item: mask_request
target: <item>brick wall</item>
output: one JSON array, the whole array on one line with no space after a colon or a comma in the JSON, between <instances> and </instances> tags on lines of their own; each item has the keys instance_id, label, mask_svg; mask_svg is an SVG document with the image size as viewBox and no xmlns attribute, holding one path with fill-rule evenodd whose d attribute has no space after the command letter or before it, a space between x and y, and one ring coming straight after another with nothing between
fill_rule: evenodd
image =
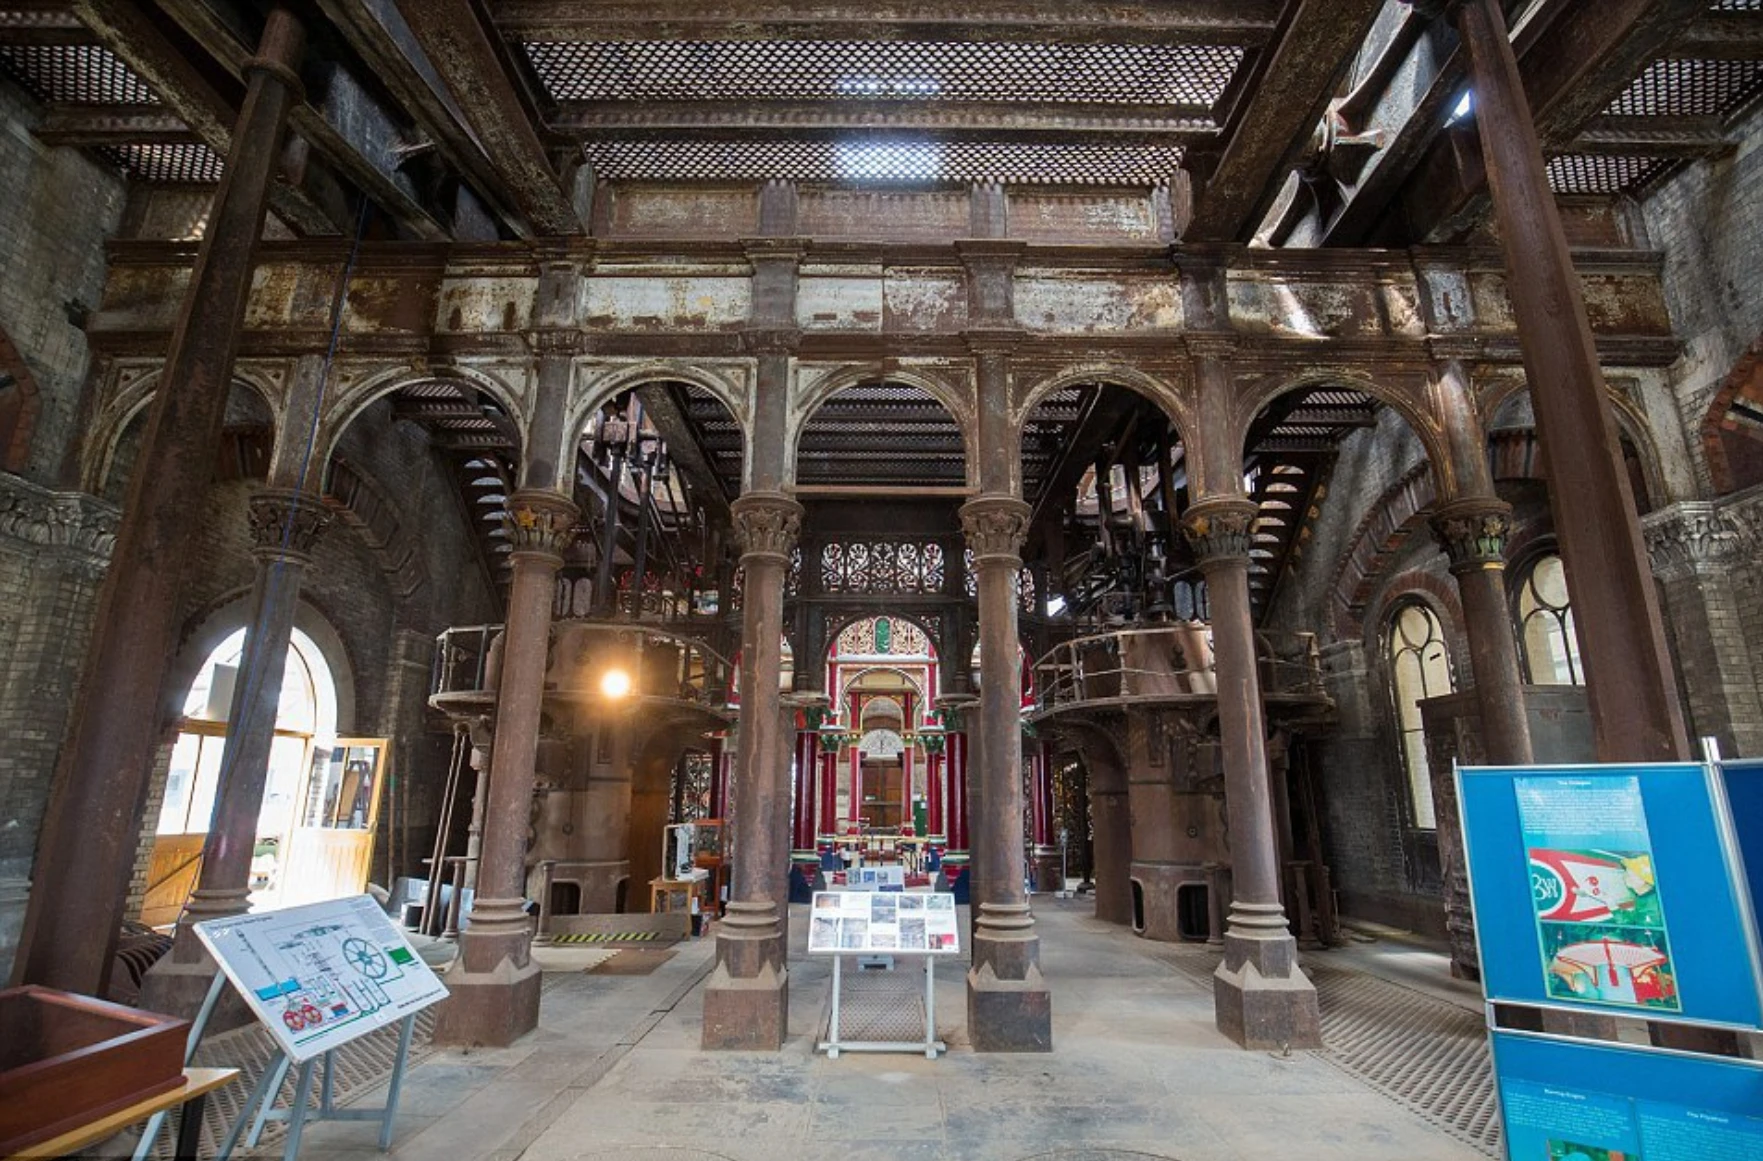
<instances>
[{"instance_id":1,"label":"brick wall","mask_svg":"<svg viewBox=\"0 0 1763 1161\"><path fill-rule=\"evenodd\" d=\"M0 79L0 271L0 326L22 355L43 397L26 475L37 482L53 482L69 444L89 360L85 337L79 325L78 304L94 309L100 301L106 270L103 243L117 231L126 192L120 176L75 149L45 147L31 133L42 111L12 83Z\"/></svg>"}]
</instances>

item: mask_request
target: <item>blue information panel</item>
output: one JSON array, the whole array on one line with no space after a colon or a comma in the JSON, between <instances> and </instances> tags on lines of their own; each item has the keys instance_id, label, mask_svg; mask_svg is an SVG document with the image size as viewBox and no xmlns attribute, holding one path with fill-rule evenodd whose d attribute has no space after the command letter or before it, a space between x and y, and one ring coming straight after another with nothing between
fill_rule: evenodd
<instances>
[{"instance_id":1,"label":"blue information panel","mask_svg":"<svg viewBox=\"0 0 1763 1161\"><path fill-rule=\"evenodd\" d=\"M1747 887L1753 939L1763 925L1763 916L1758 911L1763 905L1763 760L1720 763L1716 769L1727 803Z\"/></svg>"},{"instance_id":2,"label":"blue information panel","mask_svg":"<svg viewBox=\"0 0 1763 1161\"><path fill-rule=\"evenodd\" d=\"M1763 1063L1648 1051L1592 1042L1571 1042L1495 1030L1492 1041L1508 1155L1514 1161L1755 1161L1763 1152Z\"/></svg>"},{"instance_id":3,"label":"blue information panel","mask_svg":"<svg viewBox=\"0 0 1763 1161\"><path fill-rule=\"evenodd\" d=\"M1763 1027L1763 985L1745 890L1710 767L1684 765L1504 768L1459 768L1459 797L1484 986L1490 1000L1581 1007L1753 1028Z\"/></svg>"}]
</instances>

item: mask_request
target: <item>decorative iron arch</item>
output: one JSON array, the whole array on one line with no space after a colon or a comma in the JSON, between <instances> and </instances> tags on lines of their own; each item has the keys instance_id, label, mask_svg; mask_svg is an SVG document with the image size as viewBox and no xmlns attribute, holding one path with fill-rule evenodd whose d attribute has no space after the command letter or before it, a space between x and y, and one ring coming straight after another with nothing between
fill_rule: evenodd
<instances>
[{"instance_id":1,"label":"decorative iron arch","mask_svg":"<svg viewBox=\"0 0 1763 1161\"><path fill-rule=\"evenodd\" d=\"M1424 400L1361 368L1341 367L1314 370L1292 378L1280 373L1265 375L1238 394L1232 419L1233 442L1237 456L1245 454L1249 432L1257 416L1268 406L1282 397L1298 392L1330 388L1357 391L1394 410L1420 442L1430 463L1436 466L1452 462L1439 423Z\"/></svg>"},{"instance_id":2,"label":"decorative iron arch","mask_svg":"<svg viewBox=\"0 0 1763 1161\"><path fill-rule=\"evenodd\" d=\"M570 452L596 410L625 392L652 385L683 383L699 388L714 397L724 407L740 429L743 437L742 458L743 488L750 474L751 389L751 376L727 376L700 364L672 360L651 360L632 365L588 365L588 373L579 373L573 388L563 430L564 445L558 449L558 464L570 463Z\"/></svg>"},{"instance_id":3,"label":"decorative iron arch","mask_svg":"<svg viewBox=\"0 0 1763 1161\"><path fill-rule=\"evenodd\" d=\"M1015 446L1020 447L1025 427L1034 410L1046 397L1063 388L1088 384L1118 387L1132 392L1156 404L1175 429L1183 445L1192 446L1192 433L1198 429L1197 419L1192 413L1192 399L1185 382L1173 382L1131 366L1103 361L1070 365L1037 380L1024 393L1012 412L1011 423Z\"/></svg>"},{"instance_id":4,"label":"decorative iron arch","mask_svg":"<svg viewBox=\"0 0 1763 1161\"><path fill-rule=\"evenodd\" d=\"M369 406L405 386L427 382L447 382L460 384L489 396L508 414L519 436L518 453L524 457L530 419L525 404L526 393L493 373L466 364L448 364L429 366L403 364L377 369L357 379L350 376L347 366L338 366L336 376L342 388L327 400L320 417L319 436L314 449L314 462L326 462L334 452L342 435Z\"/></svg>"},{"instance_id":5,"label":"decorative iron arch","mask_svg":"<svg viewBox=\"0 0 1763 1161\"><path fill-rule=\"evenodd\" d=\"M946 410L954 421L962 439L964 475L969 486L975 484L978 462L977 421L971 378L957 385L919 368L902 368L889 361L833 370L817 379L811 386L793 393L787 421L784 470L786 482L795 482L800 439L816 413L831 399L844 390L868 385L893 384L921 389Z\"/></svg>"},{"instance_id":6,"label":"decorative iron arch","mask_svg":"<svg viewBox=\"0 0 1763 1161\"><path fill-rule=\"evenodd\" d=\"M91 425L91 437L82 450L80 470L81 490L100 495L114 465L116 455L131 426L149 407L164 370L162 366L153 368L121 384L100 408ZM245 389L258 399L270 414L274 439L280 439L285 429L285 402L280 384L273 385L256 369L236 364L227 390ZM119 380L127 369L119 369L116 373Z\"/></svg>"}]
</instances>

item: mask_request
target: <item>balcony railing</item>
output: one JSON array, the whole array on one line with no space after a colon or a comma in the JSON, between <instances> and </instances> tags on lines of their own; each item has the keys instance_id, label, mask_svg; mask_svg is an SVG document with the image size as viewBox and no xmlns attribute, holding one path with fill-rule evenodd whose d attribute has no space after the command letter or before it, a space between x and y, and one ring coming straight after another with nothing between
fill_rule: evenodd
<instances>
[{"instance_id":1,"label":"balcony railing","mask_svg":"<svg viewBox=\"0 0 1763 1161\"><path fill-rule=\"evenodd\" d=\"M1038 707L1041 711L1112 699L1187 699L1216 697L1217 683L1211 627L1204 623L1190 622L1118 630L1069 640L1051 649L1034 664ZM1314 633L1276 634L1257 633L1258 675L1263 695L1281 695L1324 699L1321 664Z\"/></svg>"},{"instance_id":2,"label":"balcony railing","mask_svg":"<svg viewBox=\"0 0 1763 1161\"><path fill-rule=\"evenodd\" d=\"M720 708L727 704L733 664L700 640L640 624L566 620L553 622L554 645L545 685L546 693L563 696L596 694L607 669L621 669L630 681L629 696L671 699ZM452 627L438 636L431 683L431 697L443 700L494 691L500 679L502 624Z\"/></svg>"}]
</instances>

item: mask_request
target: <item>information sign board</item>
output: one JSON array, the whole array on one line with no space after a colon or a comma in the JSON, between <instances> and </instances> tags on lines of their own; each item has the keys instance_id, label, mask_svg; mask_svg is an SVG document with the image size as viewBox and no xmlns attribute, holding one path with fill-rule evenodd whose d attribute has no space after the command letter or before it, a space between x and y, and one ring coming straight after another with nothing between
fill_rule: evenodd
<instances>
[{"instance_id":1,"label":"information sign board","mask_svg":"<svg viewBox=\"0 0 1763 1161\"><path fill-rule=\"evenodd\" d=\"M1458 769L1459 800L1485 992L1490 1000L1620 1010L1664 1018L1763 1028L1763 976L1749 931L1745 892L1722 819L1724 811L1708 766L1682 765Z\"/></svg>"},{"instance_id":2,"label":"information sign board","mask_svg":"<svg viewBox=\"0 0 1763 1161\"><path fill-rule=\"evenodd\" d=\"M898 953L938 955L952 955L959 952L957 913L952 893L880 893L872 891L815 892L811 908L808 948L810 954Z\"/></svg>"},{"instance_id":3,"label":"information sign board","mask_svg":"<svg viewBox=\"0 0 1763 1161\"><path fill-rule=\"evenodd\" d=\"M1732 827L1745 880L1753 938L1763 926L1763 859L1763 760L1718 763L1716 769L1728 808L1726 821Z\"/></svg>"},{"instance_id":4,"label":"information sign board","mask_svg":"<svg viewBox=\"0 0 1763 1161\"><path fill-rule=\"evenodd\" d=\"M1752 1161L1763 1154L1763 1063L1640 1049L1599 1042L1572 1041L1497 1030L1491 1034L1508 1157L1554 1161Z\"/></svg>"},{"instance_id":5,"label":"information sign board","mask_svg":"<svg viewBox=\"0 0 1763 1161\"><path fill-rule=\"evenodd\" d=\"M290 1060L299 1064L376 1029L396 1022L446 997L448 991L371 897L363 895L284 909L205 921L194 925L196 934Z\"/></svg>"}]
</instances>

